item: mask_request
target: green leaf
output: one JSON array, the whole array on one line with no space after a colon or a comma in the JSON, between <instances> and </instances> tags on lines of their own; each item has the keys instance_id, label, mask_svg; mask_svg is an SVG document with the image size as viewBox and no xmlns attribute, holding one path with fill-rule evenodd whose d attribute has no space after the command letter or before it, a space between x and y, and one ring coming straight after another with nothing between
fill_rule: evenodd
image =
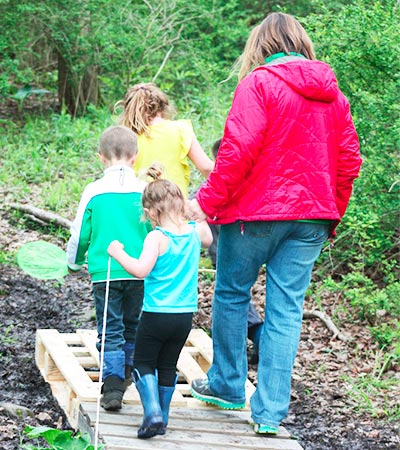
<instances>
[{"instance_id":1,"label":"green leaf","mask_svg":"<svg viewBox=\"0 0 400 450\"><path fill-rule=\"evenodd\" d=\"M19 89L15 95L12 97L18 100L23 100L32 94L40 94L38 95L49 93L51 92L45 89L35 89L33 88L29 85L25 85L24 87Z\"/></svg>"},{"instance_id":2,"label":"green leaf","mask_svg":"<svg viewBox=\"0 0 400 450\"><path fill-rule=\"evenodd\" d=\"M79 434L73 437L71 435L63 434L59 434L55 440L53 444L54 449L59 450L87 450L88 446L91 444L91 440L89 434L86 434L83 436Z\"/></svg>"},{"instance_id":3,"label":"green leaf","mask_svg":"<svg viewBox=\"0 0 400 450\"><path fill-rule=\"evenodd\" d=\"M26 427L24 430L24 434L26 434L29 438L33 438L32 439L41 437L45 439L50 445L53 445L53 443L57 437L60 433L69 433L71 436L72 432L70 431L63 431L45 426L39 426L41 427L36 427L34 428L30 427Z\"/></svg>"}]
</instances>

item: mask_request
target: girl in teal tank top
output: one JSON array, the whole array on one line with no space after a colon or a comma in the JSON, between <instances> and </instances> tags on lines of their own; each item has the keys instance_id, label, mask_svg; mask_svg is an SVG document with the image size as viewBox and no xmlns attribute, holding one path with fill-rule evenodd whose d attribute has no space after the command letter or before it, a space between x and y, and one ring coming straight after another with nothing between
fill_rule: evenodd
<instances>
[{"instance_id":1,"label":"girl in teal tank top","mask_svg":"<svg viewBox=\"0 0 400 450\"><path fill-rule=\"evenodd\" d=\"M127 272L139 278L144 278L145 292L143 311L137 331L134 359L134 380L141 399L144 412L143 422L138 431L138 438L149 438L158 434L165 434L168 421L169 407L177 380L176 367L179 355L191 329L193 312L197 310L198 270L201 246L208 247L212 244L212 234L206 222L188 222L185 199L179 187L174 183L160 178L162 173L160 166L154 165L149 168L148 175L155 180L148 184L143 193L142 203L145 214L155 228L146 237L140 257L136 259L128 255L119 241L113 241L108 248L109 255L116 259Z\"/></svg>"}]
</instances>

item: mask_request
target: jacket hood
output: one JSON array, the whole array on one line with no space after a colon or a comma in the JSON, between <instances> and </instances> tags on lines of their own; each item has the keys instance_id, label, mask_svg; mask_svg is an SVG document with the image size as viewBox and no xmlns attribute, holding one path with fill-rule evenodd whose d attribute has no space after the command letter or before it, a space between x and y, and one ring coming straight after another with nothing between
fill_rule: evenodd
<instances>
[{"instance_id":1,"label":"jacket hood","mask_svg":"<svg viewBox=\"0 0 400 450\"><path fill-rule=\"evenodd\" d=\"M255 69L255 71L266 70L278 77L295 91L305 98L310 100L331 103L336 99L339 92L338 84L335 75L329 65L323 62L314 60L306 60L302 59L278 64L274 64L261 66Z\"/></svg>"}]
</instances>

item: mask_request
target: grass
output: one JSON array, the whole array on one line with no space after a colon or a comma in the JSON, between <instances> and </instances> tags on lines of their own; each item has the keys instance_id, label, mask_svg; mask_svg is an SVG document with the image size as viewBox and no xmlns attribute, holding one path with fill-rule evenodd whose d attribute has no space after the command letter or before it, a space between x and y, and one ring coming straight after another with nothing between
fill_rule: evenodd
<instances>
[{"instance_id":1,"label":"grass","mask_svg":"<svg viewBox=\"0 0 400 450\"><path fill-rule=\"evenodd\" d=\"M29 201L35 206L53 211L70 218L74 216L82 191L87 184L102 174L103 168L97 156L99 136L106 128L118 122L118 118L105 109L91 108L87 115L73 120L67 113L53 114L48 117L25 117L25 123L2 120L2 128L6 131L0 135L0 148L2 152L2 163L0 167L0 189L7 193L8 199L15 201ZM182 111L178 117L192 119L196 134L206 152L210 155L213 142L222 135L224 120L230 98L224 94L225 101L219 101L223 94L219 87L209 94L209 109L205 115L192 114L189 105L187 111ZM192 170L192 190L196 189L203 180L197 171Z\"/></svg>"}]
</instances>

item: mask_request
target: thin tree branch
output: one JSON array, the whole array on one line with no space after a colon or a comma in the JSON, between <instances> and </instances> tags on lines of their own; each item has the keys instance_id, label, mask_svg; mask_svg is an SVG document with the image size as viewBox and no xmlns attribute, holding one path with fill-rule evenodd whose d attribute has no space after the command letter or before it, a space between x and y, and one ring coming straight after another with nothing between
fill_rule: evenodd
<instances>
[{"instance_id":1,"label":"thin tree branch","mask_svg":"<svg viewBox=\"0 0 400 450\"><path fill-rule=\"evenodd\" d=\"M39 208L30 205L14 203L10 203L6 205L13 209L23 212L29 216L33 216L38 219L49 224L55 224L61 227L68 229L71 227L72 223L71 221L62 217L55 213L43 210Z\"/></svg>"},{"instance_id":2,"label":"thin tree branch","mask_svg":"<svg viewBox=\"0 0 400 450\"><path fill-rule=\"evenodd\" d=\"M154 77L153 76L152 82L156 82L155 81L161 72L165 65L174 47L175 46L171 46L171 47L166 54L157 72Z\"/></svg>"},{"instance_id":3,"label":"thin tree branch","mask_svg":"<svg viewBox=\"0 0 400 450\"><path fill-rule=\"evenodd\" d=\"M339 331L339 330L334 323L330 317L325 313L321 311L315 310L303 310L303 319L310 319L317 318L321 320L324 324L333 334L333 339L336 338L345 342L348 342L352 340L352 338Z\"/></svg>"}]
</instances>

